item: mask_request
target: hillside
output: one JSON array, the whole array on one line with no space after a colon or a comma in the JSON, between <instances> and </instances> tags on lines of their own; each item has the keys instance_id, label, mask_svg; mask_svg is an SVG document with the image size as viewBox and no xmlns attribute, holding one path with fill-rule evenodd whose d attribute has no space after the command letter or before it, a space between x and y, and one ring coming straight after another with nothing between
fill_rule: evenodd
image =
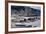
<instances>
[{"instance_id":1,"label":"hillside","mask_svg":"<svg viewBox=\"0 0 46 34\"><path fill-rule=\"evenodd\" d=\"M19 15L22 16L28 16L26 17L30 16L28 17L33 16L40 16L40 10L38 9L33 8L24 6L11 6L11 10L13 15L14 13Z\"/></svg>"}]
</instances>

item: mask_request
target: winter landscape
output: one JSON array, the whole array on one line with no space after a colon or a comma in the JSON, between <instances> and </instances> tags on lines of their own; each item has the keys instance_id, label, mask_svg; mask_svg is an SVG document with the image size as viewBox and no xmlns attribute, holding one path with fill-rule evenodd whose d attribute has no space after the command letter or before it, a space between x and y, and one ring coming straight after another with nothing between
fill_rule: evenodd
<instances>
[{"instance_id":1,"label":"winter landscape","mask_svg":"<svg viewBox=\"0 0 46 34\"><path fill-rule=\"evenodd\" d=\"M40 22L40 7L32 6L34 7L24 6L11 6L11 28L31 28L40 27L41 23Z\"/></svg>"}]
</instances>

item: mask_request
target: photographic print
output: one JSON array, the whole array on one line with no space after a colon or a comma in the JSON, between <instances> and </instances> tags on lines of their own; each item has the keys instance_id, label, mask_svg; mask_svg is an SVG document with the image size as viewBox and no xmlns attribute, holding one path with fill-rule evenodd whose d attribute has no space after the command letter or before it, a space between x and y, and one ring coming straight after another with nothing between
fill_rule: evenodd
<instances>
[{"instance_id":1,"label":"photographic print","mask_svg":"<svg viewBox=\"0 0 46 34\"><path fill-rule=\"evenodd\" d=\"M11 32L21 31L19 32L24 31L33 31L37 30L35 31L40 30L38 31L43 30L43 25L44 27L43 23L44 25L43 20L43 4L37 4L33 3L35 4L30 3L32 4L28 3L18 3L20 2L16 3L18 2L12 3L9 2L8 5L8 31Z\"/></svg>"},{"instance_id":2,"label":"photographic print","mask_svg":"<svg viewBox=\"0 0 46 34\"><path fill-rule=\"evenodd\" d=\"M40 14L41 10L40 12L41 8L38 6L39 7L35 6L17 6L11 5L11 28L29 28L40 27L40 23L41 25L40 20Z\"/></svg>"}]
</instances>

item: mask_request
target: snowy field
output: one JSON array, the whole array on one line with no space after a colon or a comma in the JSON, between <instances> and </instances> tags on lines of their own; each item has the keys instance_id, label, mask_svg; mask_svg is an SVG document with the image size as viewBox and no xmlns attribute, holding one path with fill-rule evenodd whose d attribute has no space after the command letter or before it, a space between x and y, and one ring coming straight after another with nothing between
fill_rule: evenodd
<instances>
[{"instance_id":1,"label":"snowy field","mask_svg":"<svg viewBox=\"0 0 46 34\"><path fill-rule=\"evenodd\" d=\"M11 27L14 28L24 28L28 27L26 28L31 27L40 27L40 20L37 20L33 22L26 22L20 23L22 22L15 22L17 23L13 22L12 21Z\"/></svg>"}]
</instances>

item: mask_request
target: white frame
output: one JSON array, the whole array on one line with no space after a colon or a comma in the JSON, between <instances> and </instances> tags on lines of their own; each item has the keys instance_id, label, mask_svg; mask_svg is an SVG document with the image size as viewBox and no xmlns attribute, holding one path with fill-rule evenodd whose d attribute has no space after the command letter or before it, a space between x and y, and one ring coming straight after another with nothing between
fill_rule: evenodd
<instances>
[{"instance_id":1,"label":"white frame","mask_svg":"<svg viewBox=\"0 0 46 34\"><path fill-rule=\"evenodd\" d=\"M8 3L8 30L9 32L18 31L22 31L33 30L43 30L43 5L37 4L29 4L17 3ZM10 19L11 15L11 5L18 6L40 6L41 8L41 27L31 28L11 28L11 17Z\"/></svg>"}]
</instances>

